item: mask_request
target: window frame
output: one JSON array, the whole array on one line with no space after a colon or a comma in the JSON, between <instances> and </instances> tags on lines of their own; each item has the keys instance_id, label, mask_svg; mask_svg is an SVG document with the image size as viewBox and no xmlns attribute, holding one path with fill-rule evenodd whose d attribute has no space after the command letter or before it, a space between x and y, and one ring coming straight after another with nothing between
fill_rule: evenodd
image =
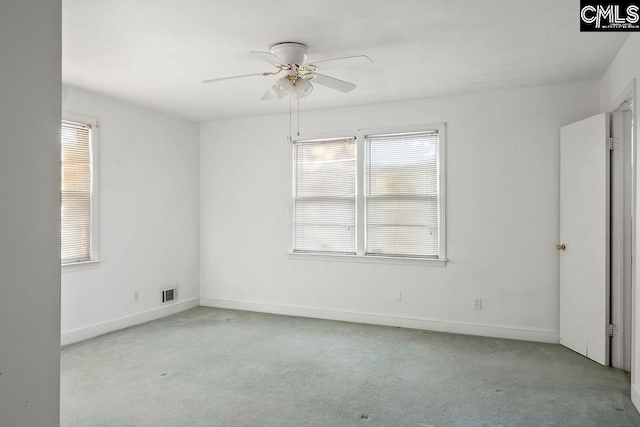
<instances>
[{"instance_id":1,"label":"window frame","mask_svg":"<svg viewBox=\"0 0 640 427\"><path fill-rule=\"evenodd\" d=\"M91 172L91 230L90 259L85 261L61 262L62 272L81 270L89 268L95 268L103 261L100 259L99 212L99 141L99 132L100 124L99 119L92 117L75 113L63 111L61 118L61 122L66 121L74 122L90 126L90 150Z\"/></svg>"},{"instance_id":2,"label":"window frame","mask_svg":"<svg viewBox=\"0 0 640 427\"><path fill-rule=\"evenodd\" d=\"M444 122L399 126L389 126L378 128L369 128L309 133L305 133L290 141L289 152L289 167L287 183L287 190L289 205L286 228L288 230L287 257L294 260L309 260L374 263L415 265L444 267L448 261L446 254L446 127ZM367 135L412 133L413 132L437 131L439 136L438 149L438 201L439 223L439 251L438 258L431 258L385 255L365 254L366 219L365 190L364 186L365 176L365 139ZM293 193L294 171L294 142L302 141L344 138L355 137L356 141L356 254L334 254L293 251L294 225L294 202Z\"/></svg>"},{"instance_id":3,"label":"window frame","mask_svg":"<svg viewBox=\"0 0 640 427\"><path fill-rule=\"evenodd\" d=\"M357 253L344 252L340 252L301 250L295 248L296 243L296 209L297 201L305 198L296 195L296 163L297 159L296 154L296 148L302 144L326 143L346 141L353 141L355 169L354 173L356 182L356 188L354 188L353 203L354 203L355 215L354 219L356 228L357 228L358 217L357 210L358 195L356 190L357 186L357 142L355 136L349 136L338 138L302 139L298 139L292 142L292 184L291 188L292 208L291 213L292 217L291 228L292 235L291 248L291 252L298 254L308 253L313 254L340 255L353 255ZM326 196L328 199L347 200L346 197L338 196ZM354 241L354 248L357 252L357 229L353 231L356 239ZM325 196L318 196L323 199ZM347 198L351 201L351 197Z\"/></svg>"}]
</instances>

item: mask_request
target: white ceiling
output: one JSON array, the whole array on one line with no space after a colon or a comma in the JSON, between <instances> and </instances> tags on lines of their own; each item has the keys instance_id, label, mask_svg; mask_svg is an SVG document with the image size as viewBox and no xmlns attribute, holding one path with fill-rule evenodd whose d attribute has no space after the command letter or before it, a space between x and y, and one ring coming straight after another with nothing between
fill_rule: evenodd
<instances>
[{"instance_id":1,"label":"white ceiling","mask_svg":"<svg viewBox=\"0 0 640 427\"><path fill-rule=\"evenodd\" d=\"M345 94L317 85L312 93L301 101L301 110L329 108L593 80L599 80L629 33L579 33L579 2L574 0L301 0L63 0L63 82L130 101L198 121L288 112L289 99L265 101L259 100L276 78L259 76L204 85L199 82L205 79L273 70L269 64L249 54L253 50L268 51L272 44L287 41L301 42L309 47L308 62L361 54L367 55L375 62L366 68L326 70L327 74L359 85L354 91Z\"/></svg>"}]
</instances>

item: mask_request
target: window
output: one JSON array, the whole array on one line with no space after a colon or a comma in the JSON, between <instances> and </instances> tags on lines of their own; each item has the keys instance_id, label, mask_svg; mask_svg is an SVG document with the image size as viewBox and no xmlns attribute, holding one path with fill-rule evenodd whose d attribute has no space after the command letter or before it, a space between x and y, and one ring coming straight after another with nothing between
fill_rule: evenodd
<instances>
[{"instance_id":1,"label":"window","mask_svg":"<svg viewBox=\"0 0 640 427\"><path fill-rule=\"evenodd\" d=\"M433 258L439 258L438 139L438 131L416 133L377 135L366 136L365 176L366 236L366 245L365 254L373 255L403 256Z\"/></svg>"},{"instance_id":2,"label":"window","mask_svg":"<svg viewBox=\"0 0 640 427\"><path fill-rule=\"evenodd\" d=\"M381 262L389 258L445 261L444 234L443 154L444 124L388 131L354 131L352 137L344 137L295 141L293 145L293 253L351 255L353 260L377 259Z\"/></svg>"},{"instance_id":3,"label":"window","mask_svg":"<svg viewBox=\"0 0 640 427\"><path fill-rule=\"evenodd\" d=\"M95 179L94 149L95 145L95 125L79 121L63 120L61 128L61 158L62 162L61 181L61 260L62 264L70 264L95 260L97 252L95 230L96 219L94 214L96 203L94 190L96 186Z\"/></svg>"},{"instance_id":4,"label":"window","mask_svg":"<svg viewBox=\"0 0 640 427\"><path fill-rule=\"evenodd\" d=\"M356 150L355 137L327 140L299 141L294 143L294 252L308 252L350 254L356 254Z\"/></svg>"}]
</instances>

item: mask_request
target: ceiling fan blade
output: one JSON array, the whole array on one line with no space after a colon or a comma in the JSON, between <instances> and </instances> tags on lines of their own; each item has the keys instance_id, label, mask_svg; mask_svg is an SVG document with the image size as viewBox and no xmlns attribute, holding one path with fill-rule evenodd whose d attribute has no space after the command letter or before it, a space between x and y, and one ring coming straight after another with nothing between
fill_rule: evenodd
<instances>
[{"instance_id":1,"label":"ceiling fan blade","mask_svg":"<svg viewBox=\"0 0 640 427\"><path fill-rule=\"evenodd\" d=\"M257 56L273 65L288 65L283 60L269 52L253 51L249 52Z\"/></svg>"},{"instance_id":2,"label":"ceiling fan blade","mask_svg":"<svg viewBox=\"0 0 640 427\"><path fill-rule=\"evenodd\" d=\"M315 76L311 81L318 84L343 92L348 92L356 88L356 85L348 82L324 75L316 73L313 75Z\"/></svg>"},{"instance_id":3,"label":"ceiling fan blade","mask_svg":"<svg viewBox=\"0 0 640 427\"><path fill-rule=\"evenodd\" d=\"M253 76L259 76L262 74L258 73L254 73L250 74L241 75L226 77L220 78L210 79L202 81L201 83L208 83L222 81L226 80L235 79Z\"/></svg>"},{"instance_id":4,"label":"ceiling fan blade","mask_svg":"<svg viewBox=\"0 0 640 427\"><path fill-rule=\"evenodd\" d=\"M358 67L372 64L373 62L368 56L364 55L357 55L359 56L354 56L332 59L308 63L317 67L322 70L332 68L341 68Z\"/></svg>"}]
</instances>

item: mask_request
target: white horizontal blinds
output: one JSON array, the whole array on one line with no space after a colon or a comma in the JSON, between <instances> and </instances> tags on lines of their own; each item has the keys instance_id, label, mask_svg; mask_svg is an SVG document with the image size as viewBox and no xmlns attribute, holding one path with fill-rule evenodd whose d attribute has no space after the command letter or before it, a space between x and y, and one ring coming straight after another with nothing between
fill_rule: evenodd
<instances>
[{"instance_id":1,"label":"white horizontal blinds","mask_svg":"<svg viewBox=\"0 0 640 427\"><path fill-rule=\"evenodd\" d=\"M91 167L90 136L91 127L85 124L63 121L61 133L62 158L61 231L61 253L62 263L86 261L90 260L91 248Z\"/></svg>"},{"instance_id":2,"label":"white horizontal blinds","mask_svg":"<svg viewBox=\"0 0 640 427\"><path fill-rule=\"evenodd\" d=\"M366 189L365 203L366 209L366 254L378 255L438 258L439 254L438 159L438 148L439 140L437 131L387 135L374 135L366 137L365 185Z\"/></svg>"},{"instance_id":3,"label":"white horizontal blinds","mask_svg":"<svg viewBox=\"0 0 640 427\"><path fill-rule=\"evenodd\" d=\"M356 150L355 138L336 139L294 142L294 252L303 252L356 254Z\"/></svg>"}]
</instances>

